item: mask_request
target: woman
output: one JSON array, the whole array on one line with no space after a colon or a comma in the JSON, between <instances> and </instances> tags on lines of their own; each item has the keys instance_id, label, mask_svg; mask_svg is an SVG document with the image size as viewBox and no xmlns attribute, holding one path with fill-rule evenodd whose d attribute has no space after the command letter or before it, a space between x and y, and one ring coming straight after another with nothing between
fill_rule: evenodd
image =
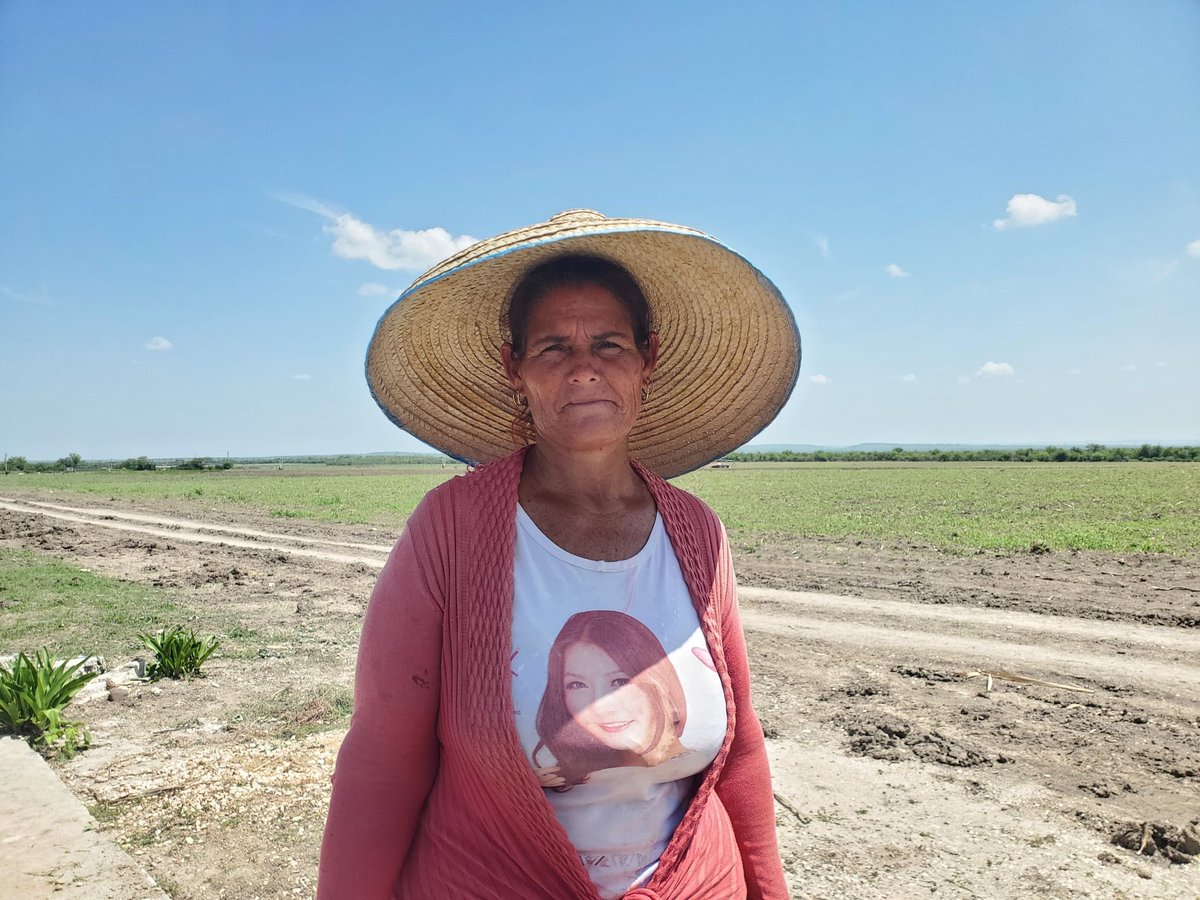
<instances>
[{"instance_id":1,"label":"woman","mask_svg":"<svg viewBox=\"0 0 1200 900\"><path fill-rule=\"evenodd\" d=\"M634 617L619 611L595 610L573 614L556 637L550 651L545 688L537 715L538 742L530 756L542 786L564 791L588 781L591 772L625 766L655 767L688 753L680 739L686 726L686 694L678 673L655 633ZM553 755L554 763L543 766L538 756L543 747Z\"/></svg>"},{"instance_id":2,"label":"woman","mask_svg":"<svg viewBox=\"0 0 1200 900\"><path fill-rule=\"evenodd\" d=\"M788 307L762 273L705 234L677 226L573 211L468 248L420 277L381 320L368 352L367 375L374 397L393 421L432 445L480 467L431 491L410 518L376 587L364 621L352 724L339 755L322 854L319 896L334 897L785 897L786 889L775 840L772 795L762 732L750 706L748 668L727 541L720 523L705 505L662 480L705 464L746 442L775 416L796 382L800 345ZM687 715L680 743L690 751L648 766L612 766L563 792L543 788L532 760L538 741L533 698L544 696L553 642L572 615L595 610L623 612L650 628L678 674L689 659L704 664L682 677ZM610 688L637 675L592 655L563 678L608 676ZM590 717L604 733L629 735L637 716ZM572 717L583 728L595 700L578 704Z\"/></svg>"}]
</instances>

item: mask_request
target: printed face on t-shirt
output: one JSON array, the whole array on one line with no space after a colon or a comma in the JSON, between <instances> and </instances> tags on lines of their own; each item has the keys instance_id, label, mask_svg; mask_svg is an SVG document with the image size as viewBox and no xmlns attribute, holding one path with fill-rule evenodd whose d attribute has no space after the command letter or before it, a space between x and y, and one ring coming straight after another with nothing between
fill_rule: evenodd
<instances>
[{"instance_id":1,"label":"printed face on t-shirt","mask_svg":"<svg viewBox=\"0 0 1200 900\"><path fill-rule=\"evenodd\" d=\"M657 637L638 619L618 611L596 610L574 614L563 626L550 649L545 692L539 708L537 727L542 744L553 754L568 785L586 777L593 770L623 766L656 766L687 751L679 740L686 722L686 699L677 673Z\"/></svg>"},{"instance_id":2,"label":"printed face on t-shirt","mask_svg":"<svg viewBox=\"0 0 1200 900\"><path fill-rule=\"evenodd\" d=\"M648 751L654 735L653 710L644 689L599 646L589 643L576 643L567 649L565 656L564 689L567 708L577 723L596 740L613 750L622 750L640 755Z\"/></svg>"}]
</instances>

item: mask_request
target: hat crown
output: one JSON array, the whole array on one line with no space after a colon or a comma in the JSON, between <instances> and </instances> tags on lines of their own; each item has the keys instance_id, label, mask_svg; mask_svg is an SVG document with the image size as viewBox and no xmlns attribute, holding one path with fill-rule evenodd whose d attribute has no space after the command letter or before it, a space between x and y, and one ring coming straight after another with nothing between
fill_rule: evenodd
<instances>
[{"instance_id":1,"label":"hat crown","mask_svg":"<svg viewBox=\"0 0 1200 900\"><path fill-rule=\"evenodd\" d=\"M549 218L548 222L561 223L580 223L600 221L605 220L607 217L595 210L583 208L577 208L563 211Z\"/></svg>"}]
</instances>

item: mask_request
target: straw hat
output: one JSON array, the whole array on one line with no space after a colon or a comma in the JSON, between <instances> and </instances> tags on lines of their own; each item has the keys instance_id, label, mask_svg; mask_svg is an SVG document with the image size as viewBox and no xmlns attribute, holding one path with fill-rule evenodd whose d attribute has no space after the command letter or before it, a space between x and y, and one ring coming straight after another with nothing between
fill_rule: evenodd
<instances>
[{"instance_id":1,"label":"straw hat","mask_svg":"<svg viewBox=\"0 0 1200 900\"><path fill-rule=\"evenodd\" d=\"M609 218L590 210L570 210L552 217L547 222L511 231L468 247L422 274L381 317L369 346L365 369L371 393L392 422L435 448L469 463L486 463L515 451L512 423L519 411L500 363L501 317L515 284L532 266L569 253L602 256L624 266L639 283L651 307L662 344L652 390L628 442L631 456L662 477L672 477L700 467L746 443L776 416L796 384L800 361L800 340L791 311L775 286L749 262L708 235L686 227L641 219Z\"/></svg>"}]
</instances>

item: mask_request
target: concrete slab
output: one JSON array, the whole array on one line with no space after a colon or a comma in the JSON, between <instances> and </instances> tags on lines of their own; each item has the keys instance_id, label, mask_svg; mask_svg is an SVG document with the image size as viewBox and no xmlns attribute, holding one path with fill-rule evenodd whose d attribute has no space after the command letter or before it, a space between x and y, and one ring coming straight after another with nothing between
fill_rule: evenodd
<instances>
[{"instance_id":1,"label":"concrete slab","mask_svg":"<svg viewBox=\"0 0 1200 900\"><path fill-rule=\"evenodd\" d=\"M17 737L0 738L0 897L29 900L166 900L167 896L125 851L99 832L97 824L82 803L65 786L42 757Z\"/></svg>"}]
</instances>

